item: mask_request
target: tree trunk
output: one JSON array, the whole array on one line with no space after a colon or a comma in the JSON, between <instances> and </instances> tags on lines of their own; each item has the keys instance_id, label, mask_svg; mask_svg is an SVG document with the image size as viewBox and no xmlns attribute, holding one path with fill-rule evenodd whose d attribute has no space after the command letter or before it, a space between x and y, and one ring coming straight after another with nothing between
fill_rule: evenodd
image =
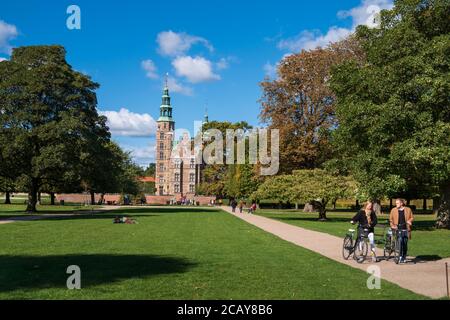
<instances>
[{"instance_id":1,"label":"tree trunk","mask_svg":"<svg viewBox=\"0 0 450 320\"><path fill-rule=\"evenodd\" d=\"M423 199L423 206L422 206L424 211L428 210L427 209L427 199Z\"/></svg>"},{"instance_id":2,"label":"tree trunk","mask_svg":"<svg viewBox=\"0 0 450 320\"><path fill-rule=\"evenodd\" d=\"M326 221L327 219L326 213L326 209L325 207L321 207L319 211L319 221Z\"/></svg>"},{"instance_id":3,"label":"tree trunk","mask_svg":"<svg viewBox=\"0 0 450 320\"><path fill-rule=\"evenodd\" d=\"M299 209L299 205L297 201L295 204L295 210L298 210Z\"/></svg>"},{"instance_id":4,"label":"tree trunk","mask_svg":"<svg viewBox=\"0 0 450 320\"><path fill-rule=\"evenodd\" d=\"M95 193L94 191L90 191L91 203L91 205L95 205Z\"/></svg>"},{"instance_id":5,"label":"tree trunk","mask_svg":"<svg viewBox=\"0 0 450 320\"><path fill-rule=\"evenodd\" d=\"M50 192L50 198L52 207L53 206L55 205L55 194L54 192Z\"/></svg>"},{"instance_id":6,"label":"tree trunk","mask_svg":"<svg viewBox=\"0 0 450 320\"><path fill-rule=\"evenodd\" d=\"M37 196L37 200L39 205L41 204L41 192L38 192Z\"/></svg>"},{"instance_id":7,"label":"tree trunk","mask_svg":"<svg viewBox=\"0 0 450 320\"><path fill-rule=\"evenodd\" d=\"M101 194L98 204L101 205L103 204L104 200L104 193L101 193Z\"/></svg>"},{"instance_id":8,"label":"tree trunk","mask_svg":"<svg viewBox=\"0 0 450 320\"><path fill-rule=\"evenodd\" d=\"M407 199L406 204L407 206L411 206L410 205L411 200L409 199Z\"/></svg>"},{"instance_id":9,"label":"tree trunk","mask_svg":"<svg viewBox=\"0 0 450 320\"><path fill-rule=\"evenodd\" d=\"M38 199L38 185L36 180L34 179L32 179L31 188L29 191L28 198L27 207L26 211L29 213L33 213L37 212L36 206Z\"/></svg>"},{"instance_id":10,"label":"tree trunk","mask_svg":"<svg viewBox=\"0 0 450 320\"><path fill-rule=\"evenodd\" d=\"M5 202L3 203L7 204L11 204L10 193L9 191L6 191L5 196Z\"/></svg>"},{"instance_id":11,"label":"tree trunk","mask_svg":"<svg viewBox=\"0 0 450 320\"><path fill-rule=\"evenodd\" d=\"M391 210L393 207L393 200L394 199L390 198L390 203L389 207L390 205L389 209Z\"/></svg>"},{"instance_id":12,"label":"tree trunk","mask_svg":"<svg viewBox=\"0 0 450 320\"><path fill-rule=\"evenodd\" d=\"M337 210L336 209L337 200L333 201L333 210Z\"/></svg>"},{"instance_id":13,"label":"tree trunk","mask_svg":"<svg viewBox=\"0 0 450 320\"><path fill-rule=\"evenodd\" d=\"M434 215L438 215L439 208L440 204L440 199L439 197L435 197L431 200L433 200L433 213Z\"/></svg>"},{"instance_id":14,"label":"tree trunk","mask_svg":"<svg viewBox=\"0 0 450 320\"><path fill-rule=\"evenodd\" d=\"M319 213L319 221L325 221L327 220L326 211L326 206L328 201L324 200L323 199L321 204L320 202Z\"/></svg>"},{"instance_id":15,"label":"tree trunk","mask_svg":"<svg viewBox=\"0 0 450 320\"><path fill-rule=\"evenodd\" d=\"M440 194L441 194L440 205L438 209L437 219L436 224L436 228L441 229L450 229L450 184L442 188Z\"/></svg>"},{"instance_id":16,"label":"tree trunk","mask_svg":"<svg viewBox=\"0 0 450 320\"><path fill-rule=\"evenodd\" d=\"M359 201L357 198L355 205L355 209L358 210L359 210L360 206Z\"/></svg>"}]
</instances>

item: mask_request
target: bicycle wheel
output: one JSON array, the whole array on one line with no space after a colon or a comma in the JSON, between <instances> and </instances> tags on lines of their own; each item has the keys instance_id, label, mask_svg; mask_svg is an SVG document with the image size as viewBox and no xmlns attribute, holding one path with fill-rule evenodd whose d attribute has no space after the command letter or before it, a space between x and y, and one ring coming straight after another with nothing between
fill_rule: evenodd
<instances>
[{"instance_id":1,"label":"bicycle wheel","mask_svg":"<svg viewBox=\"0 0 450 320\"><path fill-rule=\"evenodd\" d=\"M348 235L344 238L342 251L343 257L346 260L348 260L353 251L353 240L352 236Z\"/></svg>"},{"instance_id":2,"label":"bicycle wheel","mask_svg":"<svg viewBox=\"0 0 450 320\"><path fill-rule=\"evenodd\" d=\"M393 242L392 237L388 235L385 239L385 243L383 251L384 256L385 260L389 260L392 254L393 250Z\"/></svg>"},{"instance_id":3,"label":"bicycle wheel","mask_svg":"<svg viewBox=\"0 0 450 320\"><path fill-rule=\"evenodd\" d=\"M394 262L397 264L399 264L400 260L400 255L401 241L401 237L398 236L395 241L395 246L393 251L394 255Z\"/></svg>"},{"instance_id":4,"label":"bicycle wheel","mask_svg":"<svg viewBox=\"0 0 450 320\"><path fill-rule=\"evenodd\" d=\"M363 263L365 260L367 256L368 252L368 246L367 241L366 241L363 239L358 239L355 246L354 253L354 259L359 263Z\"/></svg>"}]
</instances>

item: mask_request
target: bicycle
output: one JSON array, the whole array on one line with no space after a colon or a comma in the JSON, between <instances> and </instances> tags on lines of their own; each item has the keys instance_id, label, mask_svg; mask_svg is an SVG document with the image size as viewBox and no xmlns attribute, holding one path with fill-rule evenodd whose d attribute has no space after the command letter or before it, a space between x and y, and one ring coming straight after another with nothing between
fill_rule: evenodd
<instances>
[{"instance_id":1,"label":"bicycle","mask_svg":"<svg viewBox=\"0 0 450 320\"><path fill-rule=\"evenodd\" d=\"M392 254L394 253L394 256L398 256L399 252L396 248L397 238L397 232L393 232L393 228L388 228L387 232L384 235L384 245L383 252L385 260L389 260L390 259Z\"/></svg>"},{"instance_id":2,"label":"bicycle","mask_svg":"<svg viewBox=\"0 0 450 320\"><path fill-rule=\"evenodd\" d=\"M343 259L348 260L353 253L353 259L357 261L358 263L362 263L366 260L368 252L369 245L368 234L368 228L362 226L358 226L358 236L354 240L356 229L349 229L344 239L343 244Z\"/></svg>"}]
</instances>

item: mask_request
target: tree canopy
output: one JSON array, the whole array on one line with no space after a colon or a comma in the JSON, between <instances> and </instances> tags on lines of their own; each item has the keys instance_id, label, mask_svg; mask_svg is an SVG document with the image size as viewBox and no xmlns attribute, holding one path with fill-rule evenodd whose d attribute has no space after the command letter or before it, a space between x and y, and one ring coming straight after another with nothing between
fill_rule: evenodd
<instances>
[{"instance_id":1,"label":"tree canopy","mask_svg":"<svg viewBox=\"0 0 450 320\"><path fill-rule=\"evenodd\" d=\"M420 194L429 194L432 189L440 195L447 208L450 203L450 16L450 2L443 0L398 0L392 10L381 12L381 27L372 29L360 25L355 34L364 51L367 61L362 65L353 60L345 61L333 70L331 80L331 87L337 97L336 112L339 125L333 135L333 141L339 158L335 163L352 173L368 197L375 198L398 195L413 190Z\"/></svg>"}]
</instances>

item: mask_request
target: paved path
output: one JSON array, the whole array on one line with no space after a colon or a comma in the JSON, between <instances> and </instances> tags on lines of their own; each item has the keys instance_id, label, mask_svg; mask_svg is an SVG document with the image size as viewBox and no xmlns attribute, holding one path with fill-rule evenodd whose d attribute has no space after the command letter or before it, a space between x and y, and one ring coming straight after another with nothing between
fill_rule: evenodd
<instances>
[{"instance_id":1,"label":"paved path","mask_svg":"<svg viewBox=\"0 0 450 320\"><path fill-rule=\"evenodd\" d=\"M352 259L346 260L342 257L342 239L338 237L323 233L309 230L264 217L245 213L232 213L231 208L223 206L222 209L247 222L282 239L320 254L343 264L366 271L370 265L376 265L380 267L381 271L381 278L396 284L413 292L433 298L440 298L446 296L445 262L450 263L450 258L434 261L417 261L416 264L412 263L397 265L392 261L381 261L375 264L369 261L359 264ZM377 255L382 256L381 250L378 250Z\"/></svg>"}]
</instances>

